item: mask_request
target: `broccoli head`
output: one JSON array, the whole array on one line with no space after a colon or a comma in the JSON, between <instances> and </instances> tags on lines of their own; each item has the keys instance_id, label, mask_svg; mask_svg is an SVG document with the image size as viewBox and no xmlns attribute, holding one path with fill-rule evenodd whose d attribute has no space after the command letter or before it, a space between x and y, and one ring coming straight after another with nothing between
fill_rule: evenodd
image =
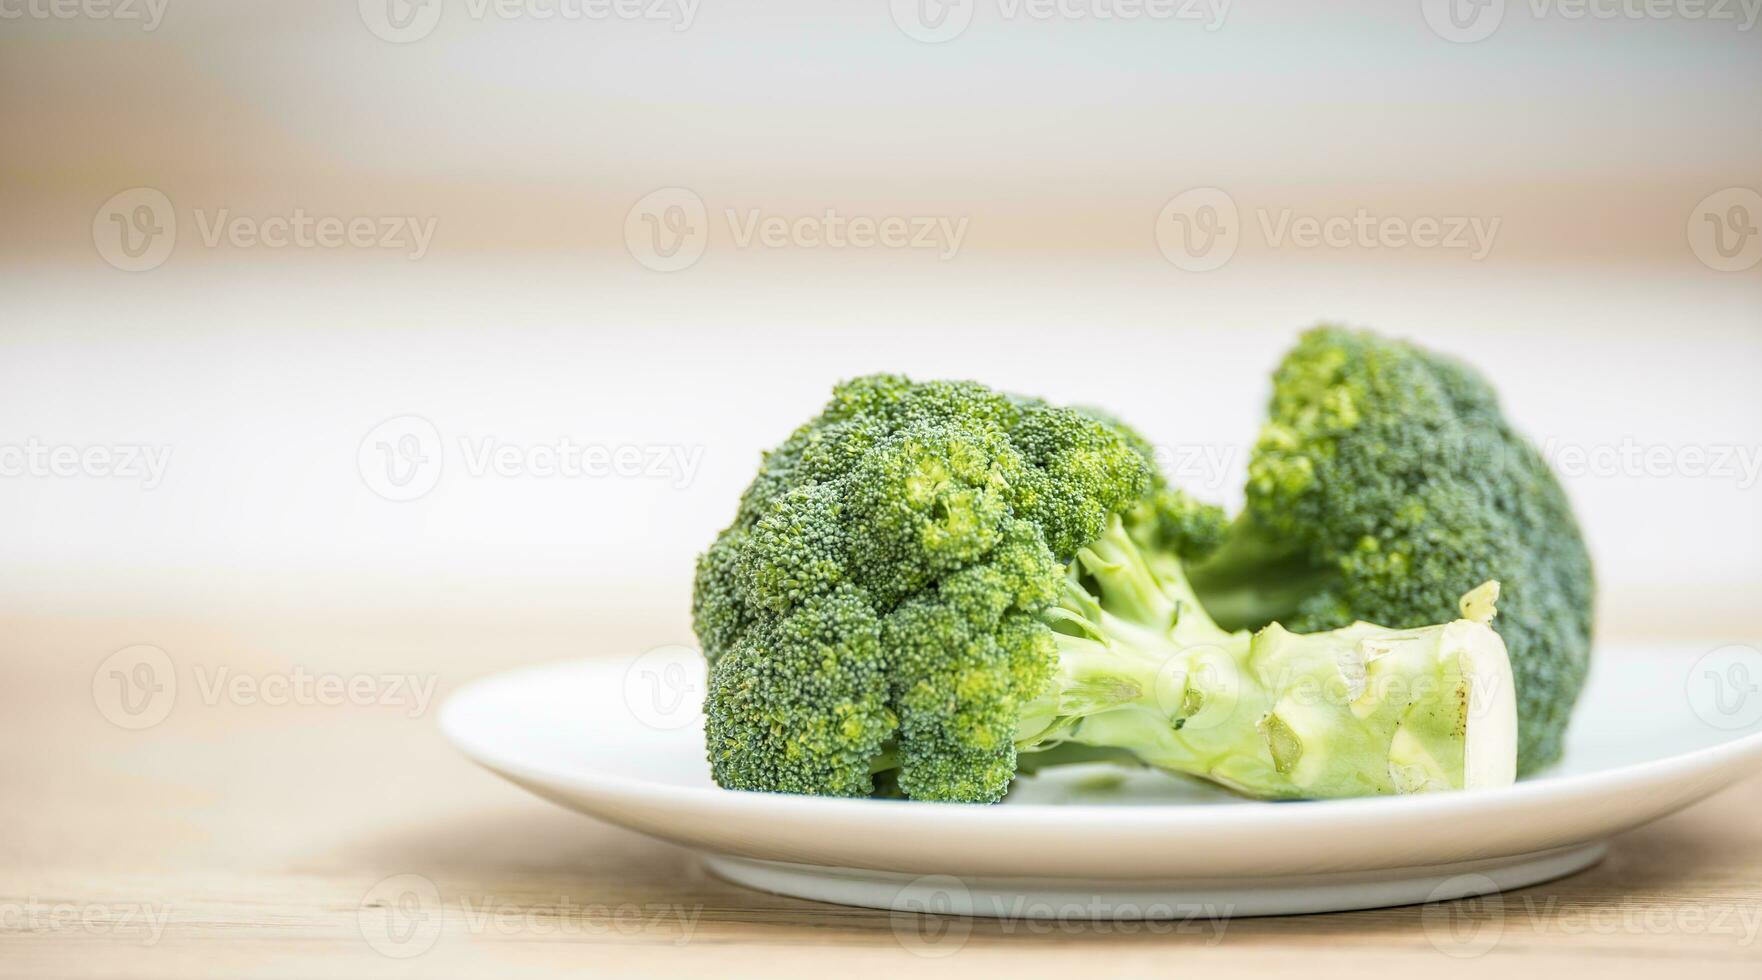
<instances>
[{"instance_id":1,"label":"broccoli head","mask_svg":"<svg viewBox=\"0 0 1762 980\"><path fill-rule=\"evenodd\" d=\"M1251 456L1245 510L1214 555L1191 570L1194 585L1211 614L1230 626L1257 628L1276 621L1298 631L1334 629L1364 618L1395 627L1420 626L1450 614L1462 592L1491 577L1502 581L1499 626L1514 669L1520 726L1519 771L1529 773L1559 758L1565 726L1588 669L1594 588L1591 561L1566 496L1540 454L1507 423L1492 388L1472 368L1450 358L1369 333L1324 327L1307 332L1277 368L1268 419Z\"/></svg>"},{"instance_id":2,"label":"broccoli head","mask_svg":"<svg viewBox=\"0 0 1762 980\"><path fill-rule=\"evenodd\" d=\"M1080 412L1001 394L973 383L915 382L896 376L870 376L839 385L823 412L767 455L732 524L700 560L694 599L694 621L713 671L707 702L707 734L713 775L726 788L863 796L874 790L872 773L885 771L901 792L924 800L995 800L1003 794L1016 770L1015 730L1021 705L1037 695L1051 675L1057 656L1051 630L1039 617L1058 595L1066 566L1079 547L1100 535L1110 516L1140 498L1151 480L1148 463L1118 432Z\"/></svg>"}]
</instances>

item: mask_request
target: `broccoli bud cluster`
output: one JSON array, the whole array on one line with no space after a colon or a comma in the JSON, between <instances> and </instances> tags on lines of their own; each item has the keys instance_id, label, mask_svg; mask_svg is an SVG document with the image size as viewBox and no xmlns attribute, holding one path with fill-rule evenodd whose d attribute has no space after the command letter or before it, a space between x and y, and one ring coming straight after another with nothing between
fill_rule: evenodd
<instances>
[{"instance_id":1,"label":"broccoli bud cluster","mask_svg":"<svg viewBox=\"0 0 1762 980\"><path fill-rule=\"evenodd\" d=\"M1001 797L1016 772L1014 735L1020 707L1039 693L1056 664L1057 650L1040 614L1057 598L1067 564L1079 548L1100 535L1110 516L1138 500L1153 480L1149 463L1120 431L1083 412L1005 395L973 383L926 382L879 374L842 384L822 413L767 455L732 524L699 561L693 617L712 669L706 732L713 775L723 787L852 796L874 793L874 773L887 769L900 790L916 799L992 801Z\"/></svg>"}]
</instances>

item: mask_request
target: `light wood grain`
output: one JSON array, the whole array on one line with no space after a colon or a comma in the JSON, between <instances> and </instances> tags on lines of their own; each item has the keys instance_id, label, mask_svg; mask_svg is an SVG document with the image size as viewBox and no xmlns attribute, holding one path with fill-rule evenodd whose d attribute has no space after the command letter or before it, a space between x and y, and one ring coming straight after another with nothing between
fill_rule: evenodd
<instances>
[{"instance_id":1,"label":"light wood grain","mask_svg":"<svg viewBox=\"0 0 1762 980\"><path fill-rule=\"evenodd\" d=\"M840 975L849 977L1028 975L1140 976L1165 972L1363 977L1367 970L1428 976L1549 976L1584 968L1605 976L1762 976L1762 780L1753 780L1684 813L1618 839L1602 865L1566 880L1507 894L1495 901L1329 915L1146 927L989 921L932 921L756 894L708 877L685 851L558 810L463 762L434 731L432 705L262 705L203 698L221 669L261 677L295 671L432 676L441 695L466 679L510 665L683 640L683 624L666 617L610 635L589 622L466 622L413 616L402 622L279 620L217 614L206 618L0 617L0 859L0 977L103 977ZM152 642L175 657L181 684L171 717L147 731L125 731L108 722L93 702L92 671L113 649ZM433 944L402 960L374 948L375 884L401 874L432 881L440 900ZM1490 947L1477 957L1455 957L1480 941Z\"/></svg>"}]
</instances>

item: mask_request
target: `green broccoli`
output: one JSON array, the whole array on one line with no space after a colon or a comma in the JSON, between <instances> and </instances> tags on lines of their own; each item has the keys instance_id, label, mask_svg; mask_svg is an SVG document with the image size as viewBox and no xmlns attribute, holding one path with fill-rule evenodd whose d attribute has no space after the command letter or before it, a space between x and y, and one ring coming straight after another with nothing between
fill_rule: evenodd
<instances>
[{"instance_id":1,"label":"green broccoli","mask_svg":"<svg viewBox=\"0 0 1762 980\"><path fill-rule=\"evenodd\" d=\"M894 793L921 800L992 802L1002 797L1019 770L1091 758L1115 758L1196 775L1260 797L1327 797L1509 783L1517 735L1504 647L1490 627L1492 585L1464 601L1465 619L1443 626L1394 631L1364 624L1306 637L1273 626L1253 635L1217 627L1195 599L1183 568L1224 538L1225 516L1165 484L1137 435L1101 415L993 392L979 384L871 376L840 385L825 410L766 456L733 521L699 561L692 613L710 668L705 734L713 777L726 788L841 796Z\"/></svg>"},{"instance_id":2,"label":"green broccoli","mask_svg":"<svg viewBox=\"0 0 1762 980\"><path fill-rule=\"evenodd\" d=\"M1229 626L1255 628L1275 621L1298 631L1336 628L1362 618L1397 627L1419 626L1449 615L1462 591L1495 576L1504 584L1498 625L1515 671L1519 719L1519 772L1528 774L1558 759L1570 713L1588 669L1594 589L1591 562L1567 498L1540 454L1507 424L1491 386L1466 365L1404 342L1323 326L1305 334L1276 371L1269 415L1250 460L1246 507L1213 555L1190 570L1198 595L1212 615Z\"/></svg>"}]
</instances>

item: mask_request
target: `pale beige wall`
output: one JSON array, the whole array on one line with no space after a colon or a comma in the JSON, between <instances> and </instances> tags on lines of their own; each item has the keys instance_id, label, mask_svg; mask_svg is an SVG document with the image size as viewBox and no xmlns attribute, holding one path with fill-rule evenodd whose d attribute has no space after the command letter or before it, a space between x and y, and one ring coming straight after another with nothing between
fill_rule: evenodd
<instances>
[{"instance_id":1,"label":"pale beige wall","mask_svg":"<svg viewBox=\"0 0 1762 980\"><path fill-rule=\"evenodd\" d=\"M1005 20L991 0L953 41L925 45L899 30L886 2L701 3L691 24L473 18L466 0L445 0L434 32L407 45L375 37L359 4L168 0L156 28L111 19L35 17L27 0L1 1L0 75L0 443L154 444L174 451L161 486L84 478L0 479L0 508L27 515L0 550L0 601L258 603L507 605L567 612L590 594L678 607L690 556L725 518L756 457L844 375L882 368L971 376L1056 397L1113 403L1166 444L1214 449L1221 461L1187 481L1229 500L1269 365L1293 329L1327 316L1411 334L1481 361L1536 438L1568 446L1741 450L1762 459L1762 267L1720 272L1690 235L1708 195L1762 184L1762 29L1695 21L1572 20L1515 2L1487 39L1453 44L1428 27L1422 3L1234 3L1221 23ZM1570 480L1601 558L1611 633L1758 634L1752 599L1762 582L1762 489L1739 468L1731 476L1588 472ZM627 480L472 477L456 458L436 491L409 505L379 500L356 470L357 443L380 420L412 413L447 438L686 446L704 453L686 487ZM899 215L962 223L954 251L740 246L728 210L782 217ZM221 215L256 222L301 210L316 216L412 218L434 230L426 250L207 245L203 227ZM1275 244L1262 223L1362 212L1382 219L1498 222L1488 250ZM1164 259L1156 233L1166 202L1192 187L1220 188L1239 210L1240 248L1221 269L1193 273ZM625 223L644 193L686 187L704 203L708 248L691 268L659 274L634 260ZM93 243L111 195L138 186L162 191L178 223L176 248L151 272L119 272Z\"/></svg>"}]
</instances>

